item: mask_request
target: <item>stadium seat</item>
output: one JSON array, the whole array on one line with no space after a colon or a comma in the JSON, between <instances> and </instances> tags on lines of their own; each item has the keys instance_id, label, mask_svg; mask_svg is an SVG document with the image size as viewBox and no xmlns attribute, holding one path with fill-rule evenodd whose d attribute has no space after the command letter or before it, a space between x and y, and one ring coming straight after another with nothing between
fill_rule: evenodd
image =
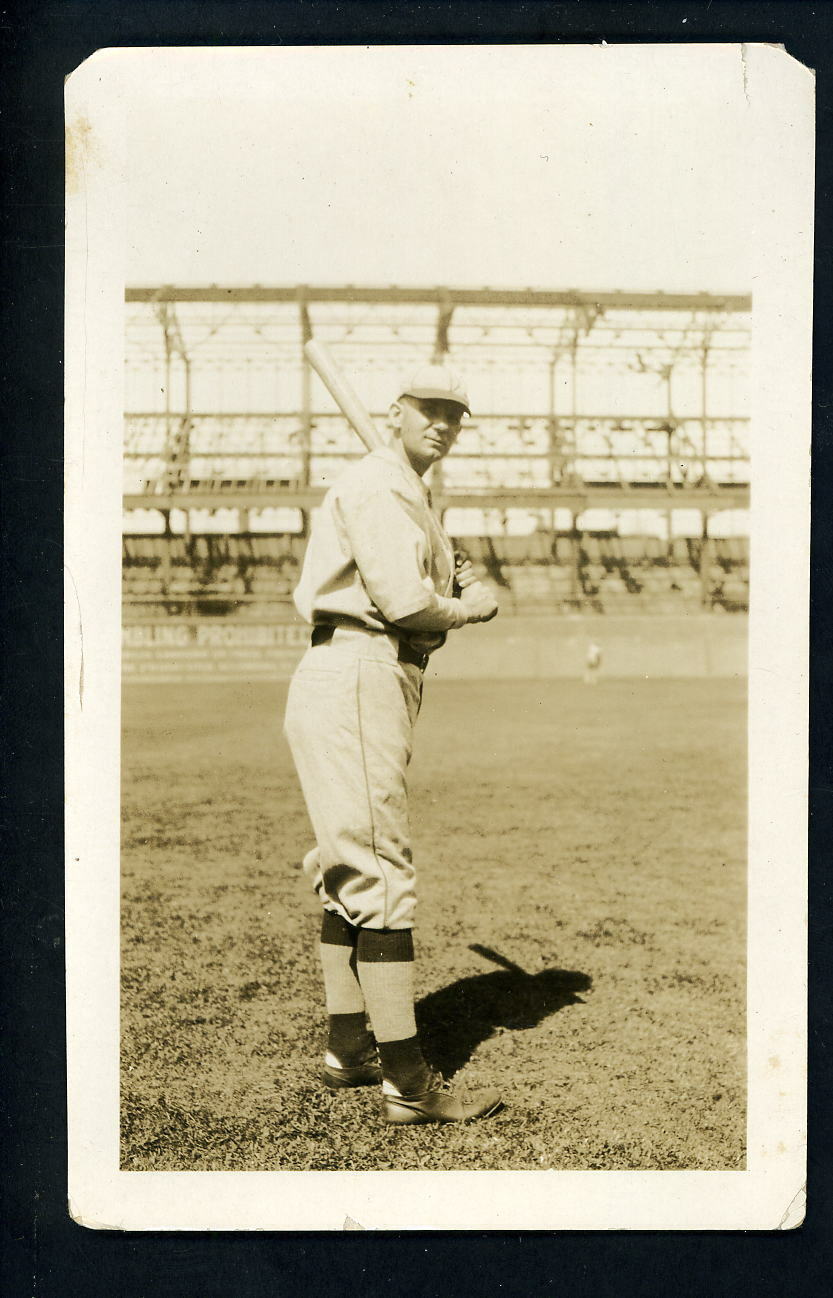
<instances>
[{"instance_id":1,"label":"stadium seat","mask_svg":"<svg viewBox=\"0 0 833 1298\"><path fill-rule=\"evenodd\" d=\"M570 536L560 535L556 538L556 556L559 564L569 567L573 562L574 544L573 540Z\"/></svg>"}]
</instances>

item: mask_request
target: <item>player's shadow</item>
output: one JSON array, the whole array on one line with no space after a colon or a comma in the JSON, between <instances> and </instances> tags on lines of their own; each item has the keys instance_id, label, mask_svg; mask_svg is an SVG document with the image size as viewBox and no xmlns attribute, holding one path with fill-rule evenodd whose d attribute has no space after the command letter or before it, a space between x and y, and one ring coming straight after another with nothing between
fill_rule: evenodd
<instances>
[{"instance_id":1,"label":"player's shadow","mask_svg":"<svg viewBox=\"0 0 833 1298\"><path fill-rule=\"evenodd\" d=\"M589 989L593 980L585 973L560 969L547 969L531 974L487 947L475 943L469 948L502 966L501 970L469 976L425 996L418 1003L416 1009L417 1024L425 1055L431 1065L449 1078L468 1061L479 1044L491 1037L497 1029L522 1030L536 1027L546 1018L567 1006L583 1003L578 993Z\"/></svg>"}]
</instances>

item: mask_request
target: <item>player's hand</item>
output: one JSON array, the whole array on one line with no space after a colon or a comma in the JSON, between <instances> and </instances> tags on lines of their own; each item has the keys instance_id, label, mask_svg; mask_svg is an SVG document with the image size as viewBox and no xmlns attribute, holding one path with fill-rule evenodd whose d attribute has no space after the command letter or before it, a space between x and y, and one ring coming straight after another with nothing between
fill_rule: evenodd
<instances>
[{"instance_id":1,"label":"player's hand","mask_svg":"<svg viewBox=\"0 0 833 1298\"><path fill-rule=\"evenodd\" d=\"M481 581L475 580L472 584L465 586L461 592L460 599L466 611L468 622L487 622L496 616L498 609L498 604L491 592Z\"/></svg>"},{"instance_id":2,"label":"player's hand","mask_svg":"<svg viewBox=\"0 0 833 1298\"><path fill-rule=\"evenodd\" d=\"M460 588L464 589L478 580L477 576L469 559L460 559L455 566L455 580Z\"/></svg>"}]
</instances>

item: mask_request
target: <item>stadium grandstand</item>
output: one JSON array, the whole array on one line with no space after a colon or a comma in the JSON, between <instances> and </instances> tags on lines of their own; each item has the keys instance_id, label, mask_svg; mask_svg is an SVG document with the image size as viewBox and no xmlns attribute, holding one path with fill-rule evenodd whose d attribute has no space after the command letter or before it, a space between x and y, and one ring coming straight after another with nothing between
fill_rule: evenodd
<instances>
[{"instance_id":1,"label":"stadium grandstand","mask_svg":"<svg viewBox=\"0 0 833 1298\"><path fill-rule=\"evenodd\" d=\"M364 451L303 355L303 342L314 335L329 345L381 427L399 381L422 362L445 357L465 375L474 409L451 456L432 471L431 490L448 530L499 590L503 613L735 613L748 606L749 417L748 370L751 301L748 297L693 294L375 287L167 287L128 289L126 301L123 587L126 624L173 616L287 619L313 510L346 463Z\"/></svg>"}]
</instances>

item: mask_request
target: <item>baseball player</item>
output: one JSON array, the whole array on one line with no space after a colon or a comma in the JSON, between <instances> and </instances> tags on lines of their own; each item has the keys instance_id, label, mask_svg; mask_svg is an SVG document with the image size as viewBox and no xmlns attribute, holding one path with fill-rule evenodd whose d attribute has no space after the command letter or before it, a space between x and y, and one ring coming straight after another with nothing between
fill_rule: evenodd
<instances>
[{"instance_id":1,"label":"baseball player","mask_svg":"<svg viewBox=\"0 0 833 1298\"><path fill-rule=\"evenodd\" d=\"M586 685L597 685L602 661L602 651L600 646L594 641L590 641L587 648L585 663L585 669L583 679Z\"/></svg>"},{"instance_id":2,"label":"baseball player","mask_svg":"<svg viewBox=\"0 0 833 1298\"><path fill-rule=\"evenodd\" d=\"M461 1097L426 1063L418 1040L414 1011L414 947L415 875L410 842L406 776L428 659L453 629L494 618L498 606L467 563L458 565L422 478L452 448L470 404L459 377L445 365L429 365L418 372L389 409L392 441L348 468L325 498L314 522L294 603L312 627L311 643L291 682L284 725L317 842L302 865L324 907L319 946L329 1026L322 1080L332 1089L382 1083L382 1117L391 1124L450 1122L491 1115L502 1103L496 1090Z\"/></svg>"}]
</instances>

